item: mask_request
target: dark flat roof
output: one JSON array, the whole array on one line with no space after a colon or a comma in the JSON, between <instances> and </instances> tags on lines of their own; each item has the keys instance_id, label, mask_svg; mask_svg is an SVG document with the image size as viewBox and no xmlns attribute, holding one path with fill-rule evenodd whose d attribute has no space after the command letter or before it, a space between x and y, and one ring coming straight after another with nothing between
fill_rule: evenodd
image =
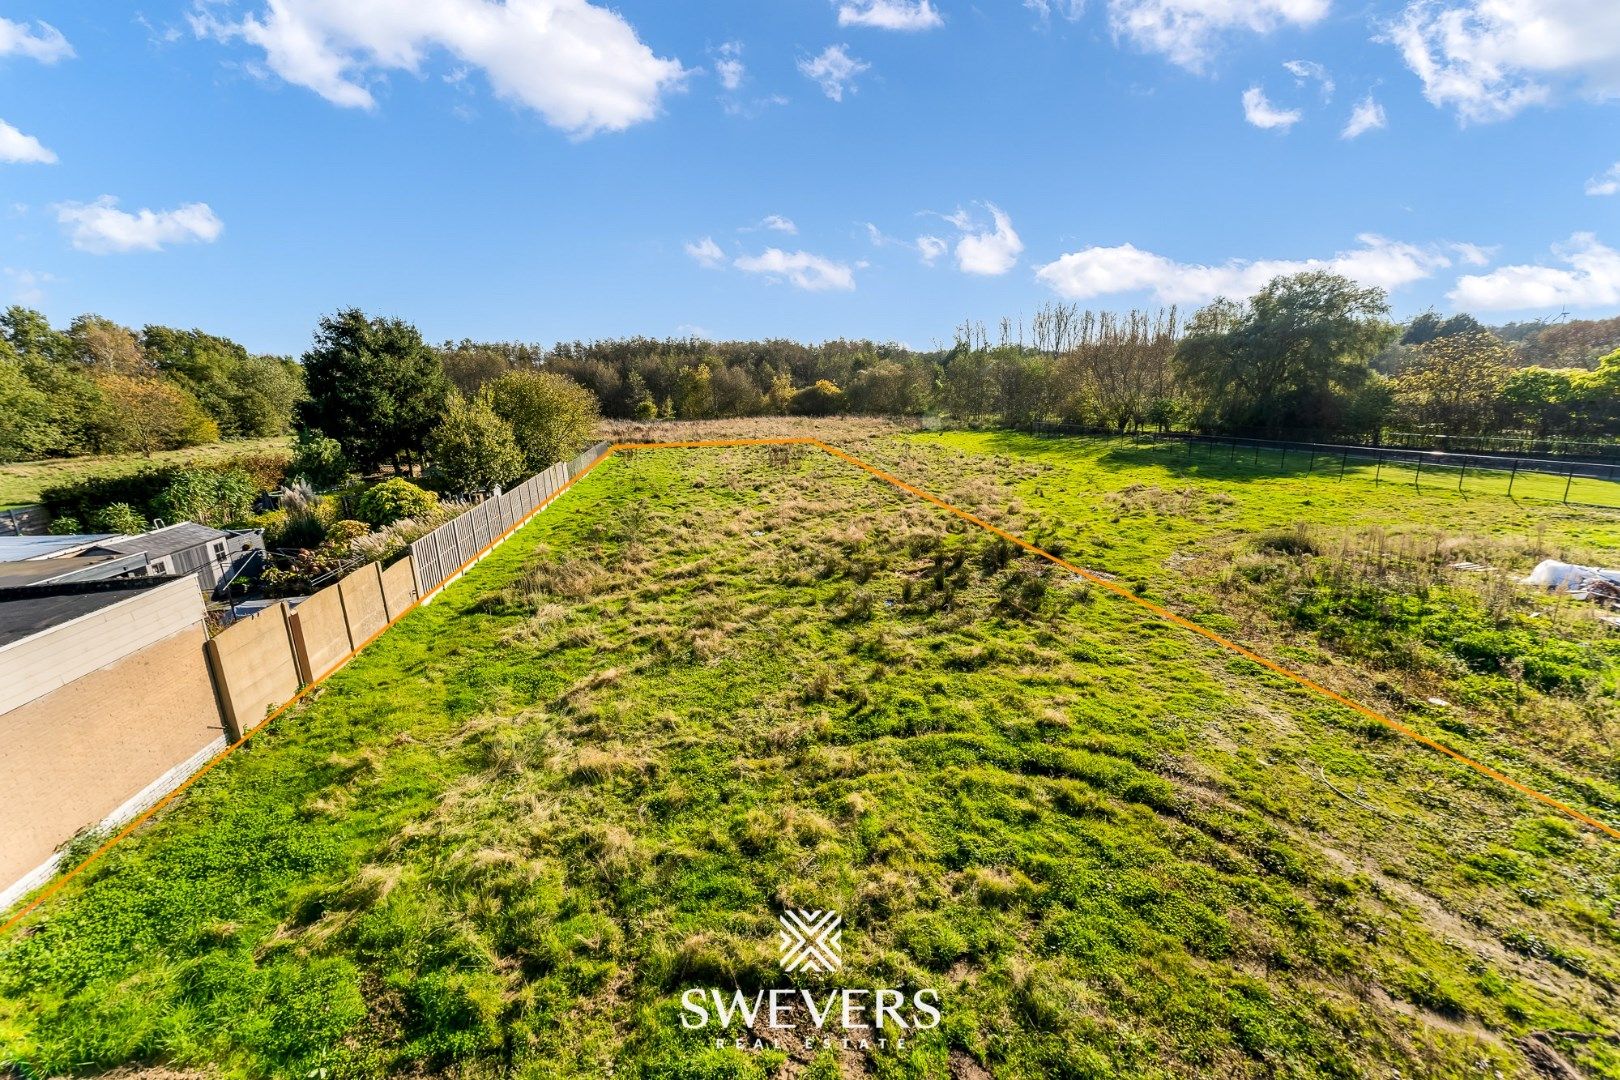
<instances>
[{"instance_id":1,"label":"dark flat roof","mask_svg":"<svg viewBox=\"0 0 1620 1080\"><path fill-rule=\"evenodd\" d=\"M70 585L23 587L0 591L0 647L120 602L146 590L175 579L164 577L81 583Z\"/></svg>"}]
</instances>

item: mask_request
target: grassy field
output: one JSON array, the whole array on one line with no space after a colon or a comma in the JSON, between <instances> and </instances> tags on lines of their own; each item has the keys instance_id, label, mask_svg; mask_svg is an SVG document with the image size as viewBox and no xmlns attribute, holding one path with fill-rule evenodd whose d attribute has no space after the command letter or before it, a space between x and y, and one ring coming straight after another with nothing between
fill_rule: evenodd
<instances>
[{"instance_id":1,"label":"grassy field","mask_svg":"<svg viewBox=\"0 0 1620 1080\"><path fill-rule=\"evenodd\" d=\"M1364 1076L1620 1075L1618 843L823 455L732 449L644 452L613 458L428 608L419 610L0 944L0 1058L22 1074L91 1073L131 1062L239 1076ZM1620 563L1620 514L1187 460L1168 448L991 434L898 434L846 425L830 437L878 465L1610 822L1620 821L1619 638L1584 609L1510 584L1543 554ZM693 986L755 989L786 985L938 988L944 1020L898 1049L725 1049L681 1024L680 993ZM775 917L785 907L836 908L846 919L842 973L787 977L776 969Z\"/></svg>"},{"instance_id":2,"label":"grassy field","mask_svg":"<svg viewBox=\"0 0 1620 1080\"><path fill-rule=\"evenodd\" d=\"M1187 440L1179 446L1168 441L1158 449L1165 452L1173 450L1193 465L1222 467L1235 475L1238 470L1257 475L1315 476L1319 469L1323 478L1338 479L1340 474L1417 491L1511 497L1527 503L1557 503L1601 509L1620 509L1620 467L1611 467L1602 475L1559 474L1556 462L1542 472L1454 463L1455 459L1432 454L1380 464L1365 453L1348 450L1341 454Z\"/></svg>"},{"instance_id":3,"label":"grassy field","mask_svg":"<svg viewBox=\"0 0 1620 1080\"><path fill-rule=\"evenodd\" d=\"M244 454L257 454L289 450L292 440L288 435L217 443L180 450L156 452L149 457L138 454L94 456L8 464L0 464L0 509L37 504L42 489L52 485L90 477L128 474L152 464L183 464L209 462Z\"/></svg>"}]
</instances>

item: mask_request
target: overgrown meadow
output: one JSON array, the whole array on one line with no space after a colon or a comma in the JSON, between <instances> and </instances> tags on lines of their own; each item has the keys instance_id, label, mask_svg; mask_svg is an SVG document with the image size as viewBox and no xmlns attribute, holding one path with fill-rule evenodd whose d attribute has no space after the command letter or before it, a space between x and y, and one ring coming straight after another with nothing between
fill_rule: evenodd
<instances>
[{"instance_id":1,"label":"overgrown meadow","mask_svg":"<svg viewBox=\"0 0 1620 1080\"><path fill-rule=\"evenodd\" d=\"M29 1077L152 1064L236 1076L1240 1076L1517 1076L1559 1066L1619 1077L1620 844L838 462L811 451L754 448L624 453L603 465L431 606L416 612L0 943L0 1060ZM1512 584L1543 555L1620 561L1620 513L1343 479L1283 474L1121 442L978 434L850 434L850 451L1607 821L1620 821L1620 638L1587 608ZM804 1049L804 1013L778 1049L734 1050L680 1026L679 994L693 985L755 990L792 985L939 988L944 1021L898 1050ZM785 907L837 908L846 919L843 972L798 980L776 969L775 915Z\"/></svg>"}]
</instances>

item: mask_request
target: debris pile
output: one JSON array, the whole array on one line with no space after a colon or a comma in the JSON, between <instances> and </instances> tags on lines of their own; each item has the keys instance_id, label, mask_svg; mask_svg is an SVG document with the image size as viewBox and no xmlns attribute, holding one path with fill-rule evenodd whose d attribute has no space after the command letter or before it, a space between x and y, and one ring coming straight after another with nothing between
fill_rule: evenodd
<instances>
[{"instance_id":1,"label":"debris pile","mask_svg":"<svg viewBox=\"0 0 1620 1080\"><path fill-rule=\"evenodd\" d=\"M1572 598L1601 604L1607 607L1620 608L1620 570L1583 566L1549 559L1539 563L1529 576L1522 580L1522 584L1563 592Z\"/></svg>"}]
</instances>

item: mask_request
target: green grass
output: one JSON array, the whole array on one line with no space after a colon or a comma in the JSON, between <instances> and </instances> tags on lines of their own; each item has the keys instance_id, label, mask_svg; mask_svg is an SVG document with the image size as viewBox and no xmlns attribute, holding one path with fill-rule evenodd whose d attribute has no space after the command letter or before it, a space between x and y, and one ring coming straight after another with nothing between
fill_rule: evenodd
<instances>
[{"instance_id":1,"label":"green grass","mask_svg":"<svg viewBox=\"0 0 1620 1080\"><path fill-rule=\"evenodd\" d=\"M213 1068L225 1076L948 1076L976 1067L999 1076L1521 1076L1530 1069L1515 1040L1532 1032L1613 1031L1620 950L1614 885L1620 846L1493 783L820 454L776 466L765 449L642 453L610 460L428 608L415 612L155 822L79 878L0 946L0 1056L27 1073L91 1072L130 1062ZM1313 583L1338 543L1353 557L1371 525L1410 538L1436 530L1521 571L1542 548L1604 560L1620 554L1620 515L1315 477L1263 476L1121 444L954 433L870 440L849 449L941 496L1270 652L1571 803L1620 821L1612 666L1600 648L1581 689L1513 684L1513 693L1437 710L1415 695L1479 675L1437 647L1404 668L1293 619L1280 574ZM797 985L939 987L945 1020L901 1052L736 1051L680 1027L679 995L687 986L776 987L773 918L782 907L834 907L846 916L844 972ZM1421 586L1488 603L1489 591L1417 557L1382 583L1391 604ZM1536 646L1603 641L1569 604L1529 599L1557 612L1532 621ZM1551 1034L1550 1042L1594 1074L1617 1075L1613 1045ZM1308 520L1316 555L1265 542ZM1354 610L1330 612L1325 629L1359 627Z\"/></svg>"},{"instance_id":2,"label":"green grass","mask_svg":"<svg viewBox=\"0 0 1620 1080\"><path fill-rule=\"evenodd\" d=\"M1189 441L1154 447L1156 453L1167 462L1173 457L1196 467L1221 469L1231 475L1276 476L1320 476L1335 480L1343 476L1412 491L1433 494L1456 493L1510 497L1525 503L1555 503L1606 509L1620 509L1620 465L1601 476L1576 476L1557 472L1557 463L1550 465L1551 472L1436 464L1433 460L1379 462L1371 456L1350 451L1337 454Z\"/></svg>"},{"instance_id":3,"label":"green grass","mask_svg":"<svg viewBox=\"0 0 1620 1080\"><path fill-rule=\"evenodd\" d=\"M286 435L256 439L236 440L172 451L162 451L146 456L137 453L70 458L8 464L0 464L0 509L38 504L42 490L53 485L99 476L125 475L155 464L194 464L220 460L243 454L258 454L288 450L292 439Z\"/></svg>"}]
</instances>

